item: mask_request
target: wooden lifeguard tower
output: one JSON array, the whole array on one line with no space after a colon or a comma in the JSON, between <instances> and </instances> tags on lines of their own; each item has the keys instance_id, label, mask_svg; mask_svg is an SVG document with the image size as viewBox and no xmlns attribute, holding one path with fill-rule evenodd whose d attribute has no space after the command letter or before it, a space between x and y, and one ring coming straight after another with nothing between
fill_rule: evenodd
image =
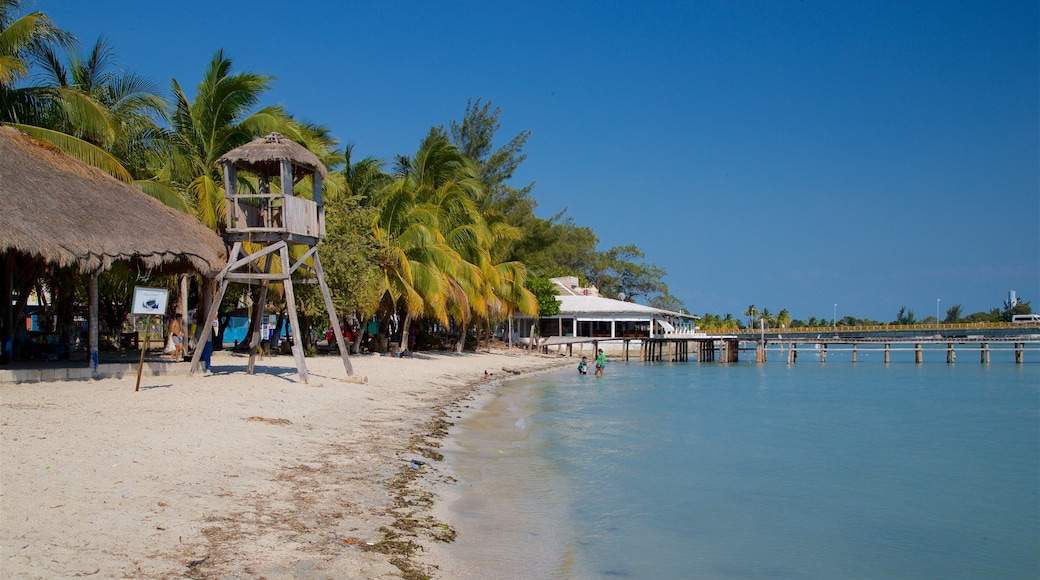
<instances>
[{"instance_id":1,"label":"wooden lifeguard tower","mask_svg":"<svg viewBox=\"0 0 1040 580\"><path fill-rule=\"evenodd\" d=\"M308 378L293 288L293 273L301 273L294 282L319 284L347 374L354 375L347 349L317 252L318 245L325 236L325 219L322 198L322 181L328 171L315 155L302 146L277 133L271 133L225 153L217 162L223 167L226 215L226 240L232 244L227 264L216 277L219 287L205 319L199 344L205 344L209 339L222 300L230 283L260 284L259 298L253 309L251 325L253 332L247 373L252 374L260 338L260 318L263 314L269 283L282 283L291 327L295 335L291 346L301 382L307 383ZM307 177L312 177L312 200L295 196L293 186ZM202 349L195 348L190 373L198 371ZM239 171L254 174L256 182L239 178Z\"/></svg>"}]
</instances>

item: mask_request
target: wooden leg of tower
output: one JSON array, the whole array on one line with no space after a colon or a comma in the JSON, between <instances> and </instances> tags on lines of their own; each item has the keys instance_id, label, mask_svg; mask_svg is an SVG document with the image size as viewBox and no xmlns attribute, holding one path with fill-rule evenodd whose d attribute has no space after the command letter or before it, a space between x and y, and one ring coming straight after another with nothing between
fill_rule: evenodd
<instances>
[{"instance_id":1,"label":"wooden leg of tower","mask_svg":"<svg viewBox=\"0 0 1040 580\"><path fill-rule=\"evenodd\" d=\"M303 347L303 335L305 331L300 327L295 303L295 299L291 277L289 277L283 281L286 302L289 315L290 323L293 333L292 350L301 382L308 383L308 375L304 358ZM282 247L280 251L283 272L290 272L290 267L289 256L287 247Z\"/></svg>"},{"instance_id":2,"label":"wooden leg of tower","mask_svg":"<svg viewBox=\"0 0 1040 580\"><path fill-rule=\"evenodd\" d=\"M319 285L329 316L341 355L345 370L348 376L353 376L353 372L352 365L349 359L349 349L344 339L334 304L331 297L331 294L327 285L317 251L312 256Z\"/></svg>"},{"instance_id":3,"label":"wooden leg of tower","mask_svg":"<svg viewBox=\"0 0 1040 580\"><path fill-rule=\"evenodd\" d=\"M209 310L203 323L197 344L192 357L192 362L189 375L193 375L197 371L204 348L203 347L210 339L212 332L212 325L217 316L221 302L225 294L229 284L229 280L225 279L221 281L219 289L210 305Z\"/></svg>"},{"instance_id":4,"label":"wooden leg of tower","mask_svg":"<svg viewBox=\"0 0 1040 580\"><path fill-rule=\"evenodd\" d=\"M266 299L269 285L268 280L261 280L259 299L255 305L250 327L253 329L250 346L250 355L247 367L247 373L252 375L254 372L255 361L260 344L262 322L266 305Z\"/></svg>"},{"instance_id":5,"label":"wooden leg of tower","mask_svg":"<svg viewBox=\"0 0 1040 580\"><path fill-rule=\"evenodd\" d=\"M254 310L250 326L252 333L250 345L250 355L247 367L247 373L253 375L254 371L255 360L260 346L262 322L266 305L266 300L269 287L269 281L265 279L261 280L259 297L257 302L254 306ZM264 274L270 273L272 262L272 255L268 254L264 260Z\"/></svg>"}]
</instances>

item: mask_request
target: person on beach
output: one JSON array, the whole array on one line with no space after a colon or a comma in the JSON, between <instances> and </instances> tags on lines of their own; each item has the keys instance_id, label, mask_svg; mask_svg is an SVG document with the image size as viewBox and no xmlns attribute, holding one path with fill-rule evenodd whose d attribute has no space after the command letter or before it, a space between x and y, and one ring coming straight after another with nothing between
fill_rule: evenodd
<instances>
[{"instance_id":1,"label":"person on beach","mask_svg":"<svg viewBox=\"0 0 1040 580\"><path fill-rule=\"evenodd\" d=\"M174 345L174 350L171 356L171 360L176 361L181 361L183 356L184 347L183 343L185 332L182 321L182 314L177 313L171 322L170 329L171 339Z\"/></svg>"},{"instance_id":2,"label":"person on beach","mask_svg":"<svg viewBox=\"0 0 1040 580\"><path fill-rule=\"evenodd\" d=\"M578 370L579 374L586 375L588 374L588 362L587 357L583 356L578 366Z\"/></svg>"},{"instance_id":3,"label":"person on beach","mask_svg":"<svg viewBox=\"0 0 1040 580\"><path fill-rule=\"evenodd\" d=\"M604 376L604 369L606 362L605 355L602 349L599 349L595 363L595 376Z\"/></svg>"}]
</instances>

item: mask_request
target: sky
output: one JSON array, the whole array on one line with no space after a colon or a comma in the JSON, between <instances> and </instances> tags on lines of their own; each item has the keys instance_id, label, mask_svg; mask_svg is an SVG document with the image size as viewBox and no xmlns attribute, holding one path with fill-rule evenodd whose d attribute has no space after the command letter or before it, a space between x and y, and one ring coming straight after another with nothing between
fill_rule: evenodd
<instances>
[{"instance_id":1,"label":"sky","mask_svg":"<svg viewBox=\"0 0 1040 580\"><path fill-rule=\"evenodd\" d=\"M168 88L173 78L192 96L206 66L220 48L234 61L233 71L251 71L276 77L263 105L281 104L297 118L326 126L342 144L354 144L354 158L411 155L431 127L462 119L468 99L489 100L502 111L498 145L528 129L527 156L512 185L532 184L540 218L562 212L598 236L600 250L634 243L648 261L666 270L669 289L691 312L741 315L751 304L800 319L853 316L888 322L905 306L921 319L959 304L965 314L1001 307L1011 290L1040 312L1040 21L1037 1L803 1L375 2L227 0L28 0L88 47L101 35L111 41L120 65Z\"/></svg>"}]
</instances>

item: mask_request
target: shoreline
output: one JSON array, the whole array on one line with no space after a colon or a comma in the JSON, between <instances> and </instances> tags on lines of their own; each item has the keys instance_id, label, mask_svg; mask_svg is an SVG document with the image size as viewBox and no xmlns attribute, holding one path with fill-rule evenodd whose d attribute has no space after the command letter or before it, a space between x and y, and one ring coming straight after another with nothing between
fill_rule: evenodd
<instances>
[{"instance_id":1,"label":"shoreline","mask_svg":"<svg viewBox=\"0 0 1040 580\"><path fill-rule=\"evenodd\" d=\"M309 357L310 385L296 384L293 358L279 355L258 363L256 375L244 374L247 357L225 352L214 353L214 374L194 377L156 376L142 382L142 392L133 392L135 379L113 379L0 386L0 419L3 429L0 451L0 572L19 577L297 577L436 577L437 563L422 560L431 542L450 540L454 532L432 513L436 495L427 485L430 477L450 478L437 450L451 423L446 410L464 408L505 380L570 365L570 359L503 350L490 353L419 353L412 359L372 356L352 356L356 376L368 377L366 383L345 377L339 357Z\"/></svg>"}]
</instances>

